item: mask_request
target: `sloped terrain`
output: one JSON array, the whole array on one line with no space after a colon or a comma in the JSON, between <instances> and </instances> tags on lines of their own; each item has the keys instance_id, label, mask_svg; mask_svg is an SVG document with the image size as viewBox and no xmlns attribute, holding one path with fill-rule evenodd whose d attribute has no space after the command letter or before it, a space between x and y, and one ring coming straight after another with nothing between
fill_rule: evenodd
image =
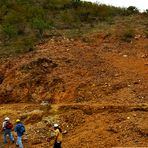
<instances>
[{"instance_id":1,"label":"sloped terrain","mask_svg":"<svg viewBox=\"0 0 148 148\"><path fill-rule=\"evenodd\" d=\"M140 146L147 147L148 126L148 76L148 39L142 34L135 35L130 41L126 42L121 40L114 34L110 35L106 33L99 32L79 39L70 39L62 37L50 39L48 42L37 45L38 50L16 57L12 57L1 59L0 70L0 117L1 121L6 116L10 116L13 122L19 117L25 124L27 128L27 132L24 136L24 143L27 148L37 148L51 146L53 141L49 143L45 140L48 137L46 124L49 123L59 122L65 133L63 140L63 147L68 148L87 148L91 147L96 148L104 147L125 146ZM10 144L12 148L14 146Z\"/></svg>"}]
</instances>

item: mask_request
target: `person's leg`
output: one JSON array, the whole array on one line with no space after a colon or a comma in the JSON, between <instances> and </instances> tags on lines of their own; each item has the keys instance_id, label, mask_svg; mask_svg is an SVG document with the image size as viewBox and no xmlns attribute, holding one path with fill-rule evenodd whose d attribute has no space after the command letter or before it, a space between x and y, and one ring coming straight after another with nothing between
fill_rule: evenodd
<instances>
[{"instance_id":1,"label":"person's leg","mask_svg":"<svg viewBox=\"0 0 148 148\"><path fill-rule=\"evenodd\" d=\"M54 146L53 148L61 148L61 142L56 142L55 141Z\"/></svg>"},{"instance_id":2,"label":"person's leg","mask_svg":"<svg viewBox=\"0 0 148 148\"><path fill-rule=\"evenodd\" d=\"M18 147L19 143L18 140L19 140L17 136L16 146L17 145Z\"/></svg>"},{"instance_id":3,"label":"person's leg","mask_svg":"<svg viewBox=\"0 0 148 148\"><path fill-rule=\"evenodd\" d=\"M6 145L7 141L6 140L7 132L8 131L4 130L4 142Z\"/></svg>"},{"instance_id":4,"label":"person's leg","mask_svg":"<svg viewBox=\"0 0 148 148\"><path fill-rule=\"evenodd\" d=\"M53 148L57 148L57 144L58 143L54 142Z\"/></svg>"},{"instance_id":5,"label":"person's leg","mask_svg":"<svg viewBox=\"0 0 148 148\"><path fill-rule=\"evenodd\" d=\"M22 139L22 137L20 136L18 136L17 141L17 145L19 145L19 148L23 148Z\"/></svg>"},{"instance_id":6,"label":"person's leg","mask_svg":"<svg viewBox=\"0 0 148 148\"><path fill-rule=\"evenodd\" d=\"M58 148L61 148L61 142L60 142L58 143L57 144Z\"/></svg>"},{"instance_id":7,"label":"person's leg","mask_svg":"<svg viewBox=\"0 0 148 148\"><path fill-rule=\"evenodd\" d=\"M59 143L59 148L62 148L62 142Z\"/></svg>"},{"instance_id":8,"label":"person's leg","mask_svg":"<svg viewBox=\"0 0 148 148\"><path fill-rule=\"evenodd\" d=\"M9 130L8 133L10 139L14 144L14 138L11 132L11 130Z\"/></svg>"}]
</instances>

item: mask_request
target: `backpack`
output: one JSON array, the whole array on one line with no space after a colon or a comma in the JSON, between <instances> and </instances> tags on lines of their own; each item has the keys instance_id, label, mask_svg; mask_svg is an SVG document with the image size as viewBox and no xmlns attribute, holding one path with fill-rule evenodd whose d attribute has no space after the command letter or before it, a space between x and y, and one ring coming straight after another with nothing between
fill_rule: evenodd
<instances>
[{"instance_id":1,"label":"backpack","mask_svg":"<svg viewBox=\"0 0 148 148\"><path fill-rule=\"evenodd\" d=\"M8 129L12 129L13 127L12 123L8 122L5 123L5 128Z\"/></svg>"},{"instance_id":2,"label":"backpack","mask_svg":"<svg viewBox=\"0 0 148 148\"><path fill-rule=\"evenodd\" d=\"M23 135L25 131L25 129L24 125L21 125L19 129L20 133Z\"/></svg>"}]
</instances>

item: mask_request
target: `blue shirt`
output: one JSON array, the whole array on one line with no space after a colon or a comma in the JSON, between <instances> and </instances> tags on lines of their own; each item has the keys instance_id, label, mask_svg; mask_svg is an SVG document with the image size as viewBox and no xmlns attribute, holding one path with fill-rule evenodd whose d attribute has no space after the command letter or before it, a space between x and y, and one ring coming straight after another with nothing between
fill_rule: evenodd
<instances>
[{"instance_id":1,"label":"blue shirt","mask_svg":"<svg viewBox=\"0 0 148 148\"><path fill-rule=\"evenodd\" d=\"M22 123L18 123L15 128L15 133L16 131L18 136L22 136L23 134L21 129L24 128L25 129L24 125Z\"/></svg>"}]
</instances>

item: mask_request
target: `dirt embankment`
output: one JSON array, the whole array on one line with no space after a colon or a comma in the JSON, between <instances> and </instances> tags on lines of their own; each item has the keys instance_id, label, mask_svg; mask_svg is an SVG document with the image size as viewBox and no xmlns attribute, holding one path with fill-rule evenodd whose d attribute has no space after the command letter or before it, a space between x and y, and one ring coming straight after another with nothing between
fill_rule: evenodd
<instances>
[{"instance_id":1,"label":"dirt embankment","mask_svg":"<svg viewBox=\"0 0 148 148\"><path fill-rule=\"evenodd\" d=\"M66 39L60 40L50 40L48 43L39 45L39 50L33 52L19 57L6 59L0 66L0 97L1 97L0 101L5 103L12 102L39 102L43 100L46 100L50 102L58 102L69 101L80 102L92 100L97 101L108 101L112 97L118 95L123 92L126 91L129 96L129 102L131 96L133 101L142 101L146 99L147 77L148 70L147 65L147 56L145 47L147 42L147 38L140 47L139 39L131 43L126 43L122 44L114 41L112 38L108 39L102 39L102 35L101 37L92 36L89 40L91 41L77 41ZM142 97L143 99L139 100L135 97Z\"/></svg>"},{"instance_id":2,"label":"dirt embankment","mask_svg":"<svg viewBox=\"0 0 148 148\"><path fill-rule=\"evenodd\" d=\"M104 35L98 33L98 34L80 40L66 39L49 40L46 44L37 45L39 49L31 53L14 58L9 58L1 61L0 68L0 102L5 104L0 106L0 118L2 122L3 117L9 115L13 122L19 117L25 124L27 128L27 132L24 138L24 143L27 148L40 147L46 147L49 143L49 147L53 144L46 142L47 132L46 122L47 123L59 122L66 134L64 134L63 147L68 148L87 148L91 147L95 148L121 146L148 146L147 143L148 108L147 104L148 94L148 65L148 59L146 46L148 41L148 39L142 37L138 39L133 39L133 41L129 43L119 41L113 37L104 37ZM43 106L43 101L46 102Z\"/></svg>"}]
</instances>

